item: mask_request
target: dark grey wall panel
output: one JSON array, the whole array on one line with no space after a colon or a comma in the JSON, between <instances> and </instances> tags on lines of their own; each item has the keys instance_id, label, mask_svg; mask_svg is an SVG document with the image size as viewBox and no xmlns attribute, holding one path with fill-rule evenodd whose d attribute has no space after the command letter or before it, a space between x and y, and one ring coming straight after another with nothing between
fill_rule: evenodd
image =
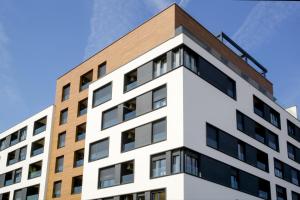
<instances>
[{"instance_id":1,"label":"dark grey wall panel","mask_svg":"<svg viewBox=\"0 0 300 200\"><path fill-rule=\"evenodd\" d=\"M138 116L146 113L151 111L152 109L152 91L148 92L136 98L136 105L137 103L136 111L136 115Z\"/></svg>"},{"instance_id":2,"label":"dark grey wall panel","mask_svg":"<svg viewBox=\"0 0 300 200\"><path fill-rule=\"evenodd\" d=\"M246 157L245 155L246 161L247 163L251 165L256 166L257 160L257 150L253 147L249 145L246 145L245 147L245 151Z\"/></svg>"},{"instance_id":3,"label":"dark grey wall panel","mask_svg":"<svg viewBox=\"0 0 300 200\"><path fill-rule=\"evenodd\" d=\"M172 167L171 160L171 151L167 151L169 152L166 152L166 175L170 175L171 173L171 165Z\"/></svg>"},{"instance_id":4,"label":"dark grey wall panel","mask_svg":"<svg viewBox=\"0 0 300 200\"><path fill-rule=\"evenodd\" d=\"M172 69L172 51L168 51L170 52L167 52L167 71L171 71Z\"/></svg>"},{"instance_id":5,"label":"dark grey wall panel","mask_svg":"<svg viewBox=\"0 0 300 200\"><path fill-rule=\"evenodd\" d=\"M149 123L142 126L136 128L135 131L135 148L141 147L144 146L151 144L151 139L152 125L153 124Z\"/></svg>"},{"instance_id":6,"label":"dark grey wall panel","mask_svg":"<svg viewBox=\"0 0 300 200\"><path fill-rule=\"evenodd\" d=\"M0 177L0 188L4 186L5 174L1 174ZM1 199L1 198L0 197L0 199Z\"/></svg>"},{"instance_id":7,"label":"dark grey wall panel","mask_svg":"<svg viewBox=\"0 0 300 200\"><path fill-rule=\"evenodd\" d=\"M258 192L258 178L245 172L241 171L240 172L239 176L240 180L240 190L244 192L249 193L256 196Z\"/></svg>"},{"instance_id":8,"label":"dark grey wall panel","mask_svg":"<svg viewBox=\"0 0 300 200\"><path fill-rule=\"evenodd\" d=\"M239 156L237 154L237 146L238 140L235 138L226 133L225 135L222 131L220 131L219 138L219 146L220 150L231 156L235 157Z\"/></svg>"},{"instance_id":9,"label":"dark grey wall panel","mask_svg":"<svg viewBox=\"0 0 300 200\"><path fill-rule=\"evenodd\" d=\"M117 164L116 166L115 164L115 183L116 185L120 185L121 175L121 164Z\"/></svg>"},{"instance_id":10,"label":"dark grey wall panel","mask_svg":"<svg viewBox=\"0 0 300 200\"><path fill-rule=\"evenodd\" d=\"M117 110L118 108L118 123L122 122L123 120L123 104L119 104L121 105L118 105Z\"/></svg>"},{"instance_id":11,"label":"dark grey wall panel","mask_svg":"<svg viewBox=\"0 0 300 200\"><path fill-rule=\"evenodd\" d=\"M147 63L137 69L137 75L138 79L137 80L137 84L140 85L152 80L153 76L153 61L151 61Z\"/></svg>"}]
</instances>

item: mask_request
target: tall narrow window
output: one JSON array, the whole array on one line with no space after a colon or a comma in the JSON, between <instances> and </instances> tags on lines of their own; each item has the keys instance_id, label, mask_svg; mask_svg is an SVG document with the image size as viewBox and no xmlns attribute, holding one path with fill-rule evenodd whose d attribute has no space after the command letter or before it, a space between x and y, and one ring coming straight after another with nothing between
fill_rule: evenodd
<instances>
[{"instance_id":1,"label":"tall narrow window","mask_svg":"<svg viewBox=\"0 0 300 200\"><path fill-rule=\"evenodd\" d=\"M93 92L93 107L95 107L104 103L110 100L111 100L112 96L112 83L108 83L110 84L107 84L97 89Z\"/></svg>"},{"instance_id":2,"label":"tall narrow window","mask_svg":"<svg viewBox=\"0 0 300 200\"><path fill-rule=\"evenodd\" d=\"M182 48L177 48L177 49L173 51L172 66L174 68L178 67L182 65L182 57L181 59L182 55L181 57L182 53Z\"/></svg>"},{"instance_id":3,"label":"tall narrow window","mask_svg":"<svg viewBox=\"0 0 300 200\"><path fill-rule=\"evenodd\" d=\"M185 67L186 67L197 73L198 72L197 65L197 55L193 52L187 49L185 49L184 52L184 63Z\"/></svg>"},{"instance_id":4,"label":"tall narrow window","mask_svg":"<svg viewBox=\"0 0 300 200\"><path fill-rule=\"evenodd\" d=\"M57 148L61 148L65 146L65 144L66 132L63 132L59 134L58 137L58 141Z\"/></svg>"},{"instance_id":5,"label":"tall narrow window","mask_svg":"<svg viewBox=\"0 0 300 200\"><path fill-rule=\"evenodd\" d=\"M74 152L74 161L73 166L75 167L79 167L83 166L84 158L84 149L79 149L81 150L78 150Z\"/></svg>"},{"instance_id":6,"label":"tall narrow window","mask_svg":"<svg viewBox=\"0 0 300 200\"><path fill-rule=\"evenodd\" d=\"M87 89L89 85L92 81L93 77L93 70L90 71L80 77L80 91Z\"/></svg>"},{"instance_id":7,"label":"tall narrow window","mask_svg":"<svg viewBox=\"0 0 300 200\"><path fill-rule=\"evenodd\" d=\"M62 172L64 167L64 156L61 156L56 158L55 171L57 173Z\"/></svg>"},{"instance_id":8,"label":"tall narrow window","mask_svg":"<svg viewBox=\"0 0 300 200\"><path fill-rule=\"evenodd\" d=\"M118 122L118 111L117 107L115 107L111 109L104 112L103 111L102 118L102 129L108 128L117 124Z\"/></svg>"},{"instance_id":9,"label":"tall narrow window","mask_svg":"<svg viewBox=\"0 0 300 200\"><path fill-rule=\"evenodd\" d=\"M274 159L274 166L275 170L274 168L275 176L276 176L280 178L283 178L283 163L279 161Z\"/></svg>"},{"instance_id":10,"label":"tall narrow window","mask_svg":"<svg viewBox=\"0 0 300 200\"><path fill-rule=\"evenodd\" d=\"M294 136L295 138L296 132L296 125L291 122L288 120L287 119L287 124L288 134L293 137Z\"/></svg>"},{"instance_id":11,"label":"tall narrow window","mask_svg":"<svg viewBox=\"0 0 300 200\"><path fill-rule=\"evenodd\" d=\"M80 141L84 139L85 139L86 127L86 123L85 123L78 125L76 128L76 141Z\"/></svg>"},{"instance_id":12,"label":"tall narrow window","mask_svg":"<svg viewBox=\"0 0 300 200\"><path fill-rule=\"evenodd\" d=\"M291 169L291 180L293 184L298 185L299 185L299 176L298 171L292 168Z\"/></svg>"},{"instance_id":13,"label":"tall narrow window","mask_svg":"<svg viewBox=\"0 0 300 200\"><path fill-rule=\"evenodd\" d=\"M270 121L274 126L279 127L280 127L280 117L279 113L274 110L271 110L270 113Z\"/></svg>"},{"instance_id":14,"label":"tall narrow window","mask_svg":"<svg viewBox=\"0 0 300 200\"><path fill-rule=\"evenodd\" d=\"M121 184L130 183L132 183L134 179L134 163L133 161L129 161L129 162L122 163L121 166Z\"/></svg>"},{"instance_id":15,"label":"tall narrow window","mask_svg":"<svg viewBox=\"0 0 300 200\"><path fill-rule=\"evenodd\" d=\"M295 154L296 150L295 149L296 147L290 143L287 143L288 157L293 160L295 160Z\"/></svg>"},{"instance_id":16,"label":"tall narrow window","mask_svg":"<svg viewBox=\"0 0 300 200\"><path fill-rule=\"evenodd\" d=\"M213 148L218 149L218 130L214 127L208 124L207 125L207 145Z\"/></svg>"},{"instance_id":17,"label":"tall narrow window","mask_svg":"<svg viewBox=\"0 0 300 200\"><path fill-rule=\"evenodd\" d=\"M265 131L264 127L260 126L262 125L256 124L255 131L255 139L259 141L260 141L260 142L265 144L265 142L266 144L265 139L266 141L265 134L266 136Z\"/></svg>"},{"instance_id":18,"label":"tall narrow window","mask_svg":"<svg viewBox=\"0 0 300 200\"><path fill-rule=\"evenodd\" d=\"M231 168L230 183L231 181L231 188L235 189L239 189L239 178L238 173L239 173L237 169L233 168Z\"/></svg>"},{"instance_id":19,"label":"tall narrow window","mask_svg":"<svg viewBox=\"0 0 300 200\"><path fill-rule=\"evenodd\" d=\"M34 130L33 135L36 135L46 130L47 121L47 117L44 117L40 119L35 122L34 123Z\"/></svg>"},{"instance_id":20,"label":"tall narrow window","mask_svg":"<svg viewBox=\"0 0 300 200\"><path fill-rule=\"evenodd\" d=\"M238 143L238 159L242 161L245 161L245 143L240 141Z\"/></svg>"},{"instance_id":21,"label":"tall narrow window","mask_svg":"<svg viewBox=\"0 0 300 200\"><path fill-rule=\"evenodd\" d=\"M124 78L124 90L127 91L134 89L136 86L137 88L137 71L136 69L126 74Z\"/></svg>"},{"instance_id":22,"label":"tall narrow window","mask_svg":"<svg viewBox=\"0 0 300 200\"><path fill-rule=\"evenodd\" d=\"M278 185L276 185L276 196L277 200L287 200L286 189Z\"/></svg>"},{"instance_id":23,"label":"tall narrow window","mask_svg":"<svg viewBox=\"0 0 300 200\"><path fill-rule=\"evenodd\" d=\"M278 151L279 150L278 137L278 136L273 133L269 132L268 137L268 146L273 149Z\"/></svg>"},{"instance_id":24,"label":"tall narrow window","mask_svg":"<svg viewBox=\"0 0 300 200\"><path fill-rule=\"evenodd\" d=\"M22 161L26 159L27 151L27 147L25 146L26 147L22 147L20 150L19 157L19 161Z\"/></svg>"},{"instance_id":25,"label":"tall narrow window","mask_svg":"<svg viewBox=\"0 0 300 200\"><path fill-rule=\"evenodd\" d=\"M166 120L165 118L154 122L153 121L152 128L152 141L153 143L161 141L166 140L167 135L166 132Z\"/></svg>"},{"instance_id":26,"label":"tall narrow window","mask_svg":"<svg viewBox=\"0 0 300 200\"><path fill-rule=\"evenodd\" d=\"M88 99L87 98L82 100L78 103L78 116L81 116L86 114L87 113L87 109Z\"/></svg>"},{"instance_id":27,"label":"tall narrow window","mask_svg":"<svg viewBox=\"0 0 300 200\"><path fill-rule=\"evenodd\" d=\"M73 177L72 180L72 194L80 194L82 190L82 176L75 176L77 177Z\"/></svg>"},{"instance_id":28,"label":"tall narrow window","mask_svg":"<svg viewBox=\"0 0 300 200\"><path fill-rule=\"evenodd\" d=\"M65 101L69 99L70 95L70 83L66 85L62 88L62 101Z\"/></svg>"},{"instance_id":29,"label":"tall narrow window","mask_svg":"<svg viewBox=\"0 0 300 200\"><path fill-rule=\"evenodd\" d=\"M106 74L106 62L101 63L98 67L98 78L101 78L105 76Z\"/></svg>"},{"instance_id":30,"label":"tall narrow window","mask_svg":"<svg viewBox=\"0 0 300 200\"><path fill-rule=\"evenodd\" d=\"M20 129L22 130L19 130L20 137L20 141L24 141L26 139L27 133L27 127L24 128Z\"/></svg>"},{"instance_id":31,"label":"tall narrow window","mask_svg":"<svg viewBox=\"0 0 300 200\"><path fill-rule=\"evenodd\" d=\"M94 142L95 143L90 144L89 155L89 162L101 159L107 157L109 154L109 139L107 138L102 140Z\"/></svg>"},{"instance_id":32,"label":"tall narrow window","mask_svg":"<svg viewBox=\"0 0 300 200\"><path fill-rule=\"evenodd\" d=\"M68 108L65 109L60 112L60 125L62 125L66 123L67 123L68 115Z\"/></svg>"},{"instance_id":33,"label":"tall narrow window","mask_svg":"<svg viewBox=\"0 0 300 200\"><path fill-rule=\"evenodd\" d=\"M261 100L254 96L254 100L253 98L254 104L254 112L258 115L262 117L264 117L264 104Z\"/></svg>"},{"instance_id":34,"label":"tall narrow window","mask_svg":"<svg viewBox=\"0 0 300 200\"><path fill-rule=\"evenodd\" d=\"M162 154L160 155L152 156L151 161L152 159L151 168L152 170L151 171L152 177L156 177L165 176L166 174L166 159L164 154Z\"/></svg>"},{"instance_id":35,"label":"tall narrow window","mask_svg":"<svg viewBox=\"0 0 300 200\"><path fill-rule=\"evenodd\" d=\"M16 171L15 169L14 182L14 183L18 183L21 182L22 173L22 169L17 169Z\"/></svg>"},{"instance_id":36,"label":"tall narrow window","mask_svg":"<svg viewBox=\"0 0 300 200\"><path fill-rule=\"evenodd\" d=\"M263 199L269 199L270 197L270 185L267 181L260 179L259 178L258 187L258 196Z\"/></svg>"},{"instance_id":37,"label":"tall narrow window","mask_svg":"<svg viewBox=\"0 0 300 200\"><path fill-rule=\"evenodd\" d=\"M62 181L56 181L55 183L54 181L53 188L53 195L52 193L53 198L57 198L61 196L61 187Z\"/></svg>"},{"instance_id":38,"label":"tall narrow window","mask_svg":"<svg viewBox=\"0 0 300 200\"><path fill-rule=\"evenodd\" d=\"M244 117L241 113L237 111L237 129L241 131L244 131L245 127L244 122Z\"/></svg>"},{"instance_id":39,"label":"tall narrow window","mask_svg":"<svg viewBox=\"0 0 300 200\"><path fill-rule=\"evenodd\" d=\"M181 169L180 165L181 167L180 161L181 163L180 158L180 152L174 152L172 155L172 173L175 174L180 172L181 171L180 167Z\"/></svg>"},{"instance_id":40,"label":"tall narrow window","mask_svg":"<svg viewBox=\"0 0 300 200\"><path fill-rule=\"evenodd\" d=\"M163 56L155 60L153 64L154 64L153 69L153 76L154 78L160 76L165 73L167 72L167 62L166 55L163 55Z\"/></svg>"},{"instance_id":41,"label":"tall narrow window","mask_svg":"<svg viewBox=\"0 0 300 200\"><path fill-rule=\"evenodd\" d=\"M167 91L166 86L163 86L159 88L154 90L153 93L153 109L157 109L161 107L166 106L167 102Z\"/></svg>"}]
</instances>

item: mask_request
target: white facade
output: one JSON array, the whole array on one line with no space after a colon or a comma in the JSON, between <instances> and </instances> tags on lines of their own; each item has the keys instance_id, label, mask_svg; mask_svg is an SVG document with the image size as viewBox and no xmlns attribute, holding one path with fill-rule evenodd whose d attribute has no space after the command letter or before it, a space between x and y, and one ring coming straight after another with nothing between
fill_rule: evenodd
<instances>
[{"instance_id":1,"label":"white facade","mask_svg":"<svg viewBox=\"0 0 300 200\"><path fill-rule=\"evenodd\" d=\"M22 128L27 127L26 139L10 147L6 148L0 152L0 174L2 175L13 170L17 169L22 168L22 172L21 181L17 183L0 188L0 194L10 192L9 199L13 200L14 192L17 190L25 188L36 185L39 185L39 200L45 199L45 190L47 186L47 176L50 146L51 138L52 124L53 106L51 106L18 124L6 131L0 134L0 140L6 137ZM7 157L9 153L15 150L19 149L27 145L26 154L26 159L11 165L7 166ZM41 175L35 178L29 179L29 165L38 162L42 160L42 166ZM43 153L38 154L34 156L31 156L32 143L39 140L44 138L44 146ZM45 130L33 136L34 123L44 117L47 117L47 122Z\"/></svg>"},{"instance_id":2,"label":"white facade","mask_svg":"<svg viewBox=\"0 0 300 200\"><path fill-rule=\"evenodd\" d=\"M287 200L292 200L291 191L300 193L300 187L274 176L274 157L295 168L300 170L300 165L287 157L287 141L299 147L300 143L287 135L286 118L300 127L299 121L264 95L187 36L181 34L155 48L90 85L89 90L89 98L85 147L85 155L83 179L82 199L88 200L93 199L98 199L143 191L148 191L162 188L166 188L166 196L168 200L178 199L237 200L260 199L251 195L183 173L151 179L150 172L151 155L182 147L186 147L271 182L271 199L276 199L275 184L287 188ZM236 100L232 99L210 84L184 67L178 68L167 73L128 92L124 93L124 75L134 69L173 49L183 43L230 77L236 82ZM160 86L167 84L167 106L140 116L107 129L101 131L102 112ZM206 144L206 122L212 124L250 145L268 154L269 173L265 172L209 147ZM121 133L125 131L156 120L166 116L167 122L167 140L136 149L125 153L121 153ZM237 130L236 119L236 109L241 111L268 129L278 135L280 152L276 152L265 145ZM134 183L98 189L99 168L105 167L124 162L134 160ZM271 107L280 113L281 121L281 130L264 120L253 112L253 95L257 96ZM92 162L88 162L89 144L104 138L109 138L109 157ZM92 109L93 91L112 81L112 100Z\"/></svg>"}]
</instances>

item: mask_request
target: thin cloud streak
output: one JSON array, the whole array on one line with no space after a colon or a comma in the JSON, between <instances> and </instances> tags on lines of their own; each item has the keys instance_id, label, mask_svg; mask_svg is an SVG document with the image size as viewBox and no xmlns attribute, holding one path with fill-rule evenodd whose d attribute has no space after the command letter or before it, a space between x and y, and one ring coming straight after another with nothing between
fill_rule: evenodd
<instances>
[{"instance_id":1,"label":"thin cloud streak","mask_svg":"<svg viewBox=\"0 0 300 200\"><path fill-rule=\"evenodd\" d=\"M258 2L254 7L249 14L241 26L236 32L233 36L233 39L239 43L242 47L248 50L257 48L265 42L269 40L268 39L285 20L292 16L297 12L295 11L300 11L300 5L296 2Z\"/></svg>"}]
</instances>

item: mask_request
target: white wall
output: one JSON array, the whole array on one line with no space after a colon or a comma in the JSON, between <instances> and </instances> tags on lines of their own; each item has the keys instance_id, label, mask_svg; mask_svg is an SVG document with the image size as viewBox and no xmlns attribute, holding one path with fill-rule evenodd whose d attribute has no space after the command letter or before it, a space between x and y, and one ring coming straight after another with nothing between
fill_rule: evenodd
<instances>
[{"instance_id":1,"label":"white wall","mask_svg":"<svg viewBox=\"0 0 300 200\"><path fill-rule=\"evenodd\" d=\"M51 106L18 124L6 131L0 134L0 139L1 139L26 126L27 126L27 135L25 140L19 143L0 152L0 174L2 174L22 167L22 175L21 182L16 184L0 188L0 194L7 192L10 192L10 200L14 199L13 198L14 191L20 189L31 186L39 184L40 186L39 199L45 199L45 195L46 181L48 168L49 152L51 139L53 110L53 106ZM9 166L6 166L7 157L8 153L20 148L27 145L27 152L25 160ZM28 169L30 164L37 162L42 160L42 173L40 177L35 178L28 180ZM41 154L30 158L31 147L31 143L38 140L44 138L44 152ZM34 122L40 119L45 116L47 116L47 124L46 131L42 132L37 135L33 136L33 130Z\"/></svg>"}]
</instances>

